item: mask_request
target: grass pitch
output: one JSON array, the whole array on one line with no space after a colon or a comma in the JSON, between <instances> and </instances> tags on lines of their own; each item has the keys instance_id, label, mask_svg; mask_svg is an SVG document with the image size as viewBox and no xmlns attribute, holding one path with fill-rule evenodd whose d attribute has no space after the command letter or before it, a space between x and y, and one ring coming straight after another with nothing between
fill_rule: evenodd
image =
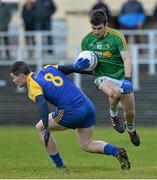
<instances>
[{"instance_id":1,"label":"grass pitch","mask_svg":"<svg viewBox=\"0 0 157 180\"><path fill-rule=\"evenodd\" d=\"M79 179L96 179L100 178L105 179L138 179L136 178L157 179L157 127L151 128L142 128L144 127L137 128L141 138L141 146L137 147L131 144L130 140L127 133L121 134L116 133L113 128L95 128L93 139L101 139L105 141L127 149L129 158L131 162L131 170L121 170L118 161L114 157L97 154L91 154L80 150L76 140L75 130L69 130L61 132L57 132L53 133L56 139L58 145L59 151L68 169L56 169L54 165L51 161L43 147L40 142L35 128L31 127L0 127L0 179L10 179L8 178L17 179L32 178L40 179L38 178L45 179L47 178L52 179L68 179L72 178Z\"/></svg>"}]
</instances>

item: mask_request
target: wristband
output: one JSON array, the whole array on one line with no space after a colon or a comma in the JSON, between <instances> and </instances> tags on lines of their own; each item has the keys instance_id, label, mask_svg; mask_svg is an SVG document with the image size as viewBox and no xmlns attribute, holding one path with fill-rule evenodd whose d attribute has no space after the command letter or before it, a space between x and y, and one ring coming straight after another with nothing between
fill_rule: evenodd
<instances>
[{"instance_id":1,"label":"wristband","mask_svg":"<svg viewBox=\"0 0 157 180\"><path fill-rule=\"evenodd\" d=\"M131 81L133 79L130 77L126 77L124 78Z\"/></svg>"}]
</instances>

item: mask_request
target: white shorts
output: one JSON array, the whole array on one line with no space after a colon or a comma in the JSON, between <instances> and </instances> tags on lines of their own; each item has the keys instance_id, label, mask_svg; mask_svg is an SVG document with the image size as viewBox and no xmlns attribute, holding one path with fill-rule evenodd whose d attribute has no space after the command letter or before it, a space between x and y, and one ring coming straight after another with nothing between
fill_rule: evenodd
<instances>
[{"instance_id":1,"label":"white shorts","mask_svg":"<svg viewBox=\"0 0 157 180\"><path fill-rule=\"evenodd\" d=\"M98 86L101 91L102 87L102 83L107 80L108 80L112 81L114 85L118 88L119 88L119 89L123 94L123 89L121 87L124 80L122 79L123 80L118 80L107 76L104 76L100 77L96 79L95 79L94 83Z\"/></svg>"}]
</instances>

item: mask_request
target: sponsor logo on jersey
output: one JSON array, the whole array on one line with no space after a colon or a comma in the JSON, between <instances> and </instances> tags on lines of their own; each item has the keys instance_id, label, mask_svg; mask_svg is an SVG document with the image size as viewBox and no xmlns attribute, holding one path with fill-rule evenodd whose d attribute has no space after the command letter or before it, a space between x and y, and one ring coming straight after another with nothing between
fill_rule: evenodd
<instances>
[{"instance_id":1,"label":"sponsor logo on jersey","mask_svg":"<svg viewBox=\"0 0 157 180\"><path fill-rule=\"evenodd\" d=\"M112 53L111 55L111 52L107 51L104 51L103 54L104 57L111 57Z\"/></svg>"}]
</instances>

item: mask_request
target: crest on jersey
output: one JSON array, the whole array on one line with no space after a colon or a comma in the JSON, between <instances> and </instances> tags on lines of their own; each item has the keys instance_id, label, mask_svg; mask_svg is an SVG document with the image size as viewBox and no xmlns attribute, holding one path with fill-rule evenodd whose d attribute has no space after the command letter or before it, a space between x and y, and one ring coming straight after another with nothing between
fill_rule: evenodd
<instances>
[{"instance_id":1,"label":"crest on jersey","mask_svg":"<svg viewBox=\"0 0 157 180\"><path fill-rule=\"evenodd\" d=\"M107 48L110 48L111 47L110 43L108 43L106 44Z\"/></svg>"}]
</instances>

